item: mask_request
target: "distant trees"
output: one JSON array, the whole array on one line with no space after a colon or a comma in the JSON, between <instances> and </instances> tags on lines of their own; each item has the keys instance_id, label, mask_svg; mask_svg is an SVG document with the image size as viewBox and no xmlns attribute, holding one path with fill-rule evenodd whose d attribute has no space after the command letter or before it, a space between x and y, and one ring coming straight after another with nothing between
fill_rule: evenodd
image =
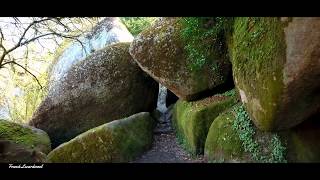
<instances>
[{"instance_id":1,"label":"distant trees","mask_svg":"<svg viewBox=\"0 0 320 180\"><path fill-rule=\"evenodd\" d=\"M11 17L5 18L1 17L0 20L0 118L1 112L8 115L10 120L22 123L28 121L47 92L47 67L51 64L53 59L57 57L57 50L61 51L67 42L76 41L82 44L78 37L85 33L98 23L103 18L74 18L46 17L23 17L19 18Z\"/></svg>"},{"instance_id":2,"label":"distant trees","mask_svg":"<svg viewBox=\"0 0 320 180\"><path fill-rule=\"evenodd\" d=\"M101 18L76 18L54 17L20 17L18 18L14 17L6 18L2 17L0 20L0 69L9 66L14 67L16 66L22 68L27 73L34 77L40 86L42 86L37 78L28 68L27 64L30 54L30 46L35 45L38 53L43 53L43 51L48 51L49 54L55 48L49 48L54 46L53 43L57 46L61 43L63 39L71 39L77 41L82 44L78 37L83 34L90 25L94 26ZM48 44L51 44L49 47Z\"/></svg>"}]
</instances>

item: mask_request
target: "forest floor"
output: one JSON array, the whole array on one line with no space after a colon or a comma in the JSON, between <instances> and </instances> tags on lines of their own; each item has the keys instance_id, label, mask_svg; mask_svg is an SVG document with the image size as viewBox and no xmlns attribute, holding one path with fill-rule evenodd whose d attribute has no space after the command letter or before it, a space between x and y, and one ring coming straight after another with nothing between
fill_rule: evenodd
<instances>
[{"instance_id":1,"label":"forest floor","mask_svg":"<svg viewBox=\"0 0 320 180\"><path fill-rule=\"evenodd\" d=\"M165 112L167 113L162 114L154 131L154 140L151 149L143 154L131 163L204 163L206 162L202 156L193 157L183 149L177 141L175 134L171 125L171 119L172 115L170 111Z\"/></svg>"}]
</instances>

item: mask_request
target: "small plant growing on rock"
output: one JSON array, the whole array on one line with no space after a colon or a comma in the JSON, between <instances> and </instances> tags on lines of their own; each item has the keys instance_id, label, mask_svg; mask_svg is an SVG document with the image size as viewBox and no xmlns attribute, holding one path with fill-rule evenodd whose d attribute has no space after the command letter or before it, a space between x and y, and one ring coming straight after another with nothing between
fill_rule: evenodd
<instances>
[{"instance_id":1,"label":"small plant growing on rock","mask_svg":"<svg viewBox=\"0 0 320 180\"><path fill-rule=\"evenodd\" d=\"M189 69L193 71L200 70L204 65L210 61L210 54L214 51L219 52L222 56L225 52L225 45L224 34L226 30L229 26L228 25L232 18L218 17L184 17L181 22L183 27L181 33L182 40L186 43L184 49L186 51L189 64ZM217 65L213 62L212 69L215 70Z\"/></svg>"}]
</instances>

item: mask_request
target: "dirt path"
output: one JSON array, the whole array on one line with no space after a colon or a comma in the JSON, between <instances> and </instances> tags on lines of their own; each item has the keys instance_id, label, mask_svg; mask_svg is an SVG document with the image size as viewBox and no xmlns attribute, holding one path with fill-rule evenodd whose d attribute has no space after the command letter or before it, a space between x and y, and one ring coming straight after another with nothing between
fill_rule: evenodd
<instances>
[{"instance_id":1,"label":"dirt path","mask_svg":"<svg viewBox=\"0 0 320 180\"><path fill-rule=\"evenodd\" d=\"M135 160L131 163L203 163L206 161L201 156L194 158L190 157L192 156L186 152L177 141L175 135L171 126L171 115L169 111L160 117L159 122L157 126L154 131L154 141L151 149Z\"/></svg>"},{"instance_id":2,"label":"dirt path","mask_svg":"<svg viewBox=\"0 0 320 180\"><path fill-rule=\"evenodd\" d=\"M133 162L134 163L203 163L204 161L202 157L198 157L195 159L191 158L191 157L188 153L183 150L181 146L177 143L175 136L173 133L168 133L166 134L159 134L154 136L154 141L153 145L151 149Z\"/></svg>"}]
</instances>

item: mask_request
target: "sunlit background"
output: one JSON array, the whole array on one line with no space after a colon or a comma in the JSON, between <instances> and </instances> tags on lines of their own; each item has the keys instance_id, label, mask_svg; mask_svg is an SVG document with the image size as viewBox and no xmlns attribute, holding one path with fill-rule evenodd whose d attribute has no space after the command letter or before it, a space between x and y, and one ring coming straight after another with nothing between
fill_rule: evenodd
<instances>
[{"instance_id":1,"label":"sunlit background","mask_svg":"<svg viewBox=\"0 0 320 180\"><path fill-rule=\"evenodd\" d=\"M63 51L67 47L73 42L73 40L60 37L44 37L30 43L26 46L22 46L10 53L10 57L12 58L36 76L39 82L22 68L8 64L0 69L0 119L5 119L21 123L27 123L43 98L47 94L48 74L52 66ZM12 47L18 43L23 31L36 18L26 17L15 18L11 17L0 17L0 27L4 37L2 44L6 47ZM101 17L99 18L89 18L89 21L85 18L72 18L64 22L70 29L64 32L74 35L78 33L83 34L89 31L99 22L104 18ZM158 18L154 17L120 17L121 21L125 24L134 37L145 28L151 25ZM25 39L30 39L36 34L41 31L44 32L48 31L47 27L51 28L58 31L64 31L63 26L58 26L53 23L45 27L46 28L40 26L29 30L25 35ZM42 88L40 87L39 83L41 84Z\"/></svg>"}]
</instances>

